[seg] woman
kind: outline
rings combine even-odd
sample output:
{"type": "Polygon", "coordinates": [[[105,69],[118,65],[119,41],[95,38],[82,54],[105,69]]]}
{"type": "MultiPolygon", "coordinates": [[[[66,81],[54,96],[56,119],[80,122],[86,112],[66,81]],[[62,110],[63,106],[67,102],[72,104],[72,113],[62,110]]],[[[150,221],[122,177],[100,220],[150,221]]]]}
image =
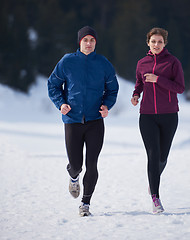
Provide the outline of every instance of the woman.
{"type": "Polygon", "coordinates": [[[62,59],[58,63],[48,80],[48,88],[49,96],[57,108],[61,111],[63,121],[65,125],[65,138],[66,146],[69,162],[67,169],[70,176],[69,189],[70,194],[76,199],[80,194],[79,175],[81,173],[83,164],[83,150],[85,144],[86,154],[85,164],[86,166],[85,173],[83,179],[83,191],[82,202],[79,208],[79,212],[80,216],[86,216],[90,215],[89,207],[91,198],[96,186],[98,175],[97,164],[99,155],[102,148],[104,136],[104,123],[103,118],[107,117],[108,111],[112,108],[116,101],[118,90],[118,84],[115,71],[112,65],[104,56],[97,54],[95,50],[97,39],[97,35],[95,30],[89,26],[85,26],[78,31],[78,38],[79,48],[76,52],[64,55],[62,59]]]}
{"type": "Polygon", "coordinates": [[[150,49],[147,56],[138,61],[136,72],[136,84],[131,101],[134,106],[136,106],[140,97],[141,92],[143,92],[143,96],[141,102],[139,124],[141,134],[147,154],[148,162],[148,169],[149,191],[152,197],[153,205],[153,213],[159,213],[165,211],[161,203],[159,193],[160,177],[166,165],[169,152],[171,147],[172,141],[176,131],[178,123],[178,111],[179,111],[177,95],[183,93],[184,89],[184,79],[182,67],[178,59],[169,53],[165,47],[167,43],[168,32],[161,28],[152,28],[147,34],[147,43],[150,49]]]}

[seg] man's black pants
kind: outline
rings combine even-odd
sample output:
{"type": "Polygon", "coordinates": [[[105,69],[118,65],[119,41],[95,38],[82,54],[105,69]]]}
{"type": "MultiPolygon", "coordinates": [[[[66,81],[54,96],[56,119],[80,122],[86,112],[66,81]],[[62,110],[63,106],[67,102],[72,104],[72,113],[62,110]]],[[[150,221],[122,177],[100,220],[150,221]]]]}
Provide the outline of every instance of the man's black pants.
{"type": "Polygon", "coordinates": [[[104,122],[102,118],[97,120],[90,121],[83,123],[77,123],[65,124],[65,138],[66,146],[69,162],[67,169],[69,173],[72,178],[76,178],[82,170],[83,162],[83,156],[84,144],[86,149],[85,163],[86,169],[83,180],[83,184],[84,188],[82,202],[89,204],[97,182],[98,176],[97,164],[99,155],[103,145],[104,135],[104,122]]]}

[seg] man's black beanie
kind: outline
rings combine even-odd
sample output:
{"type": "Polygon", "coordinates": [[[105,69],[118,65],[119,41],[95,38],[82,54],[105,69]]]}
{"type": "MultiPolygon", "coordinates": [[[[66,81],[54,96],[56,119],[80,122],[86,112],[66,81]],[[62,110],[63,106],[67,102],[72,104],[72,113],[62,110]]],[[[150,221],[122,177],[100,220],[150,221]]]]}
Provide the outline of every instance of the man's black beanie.
{"type": "Polygon", "coordinates": [[[92,28],[88,26],[85,26],[79,30],[78,33],[78,42],[80,45],[80,41],[87,35],[89,35],[93,36],[96,40],[97,43],[97,35],[96,31],[92,28]]]}

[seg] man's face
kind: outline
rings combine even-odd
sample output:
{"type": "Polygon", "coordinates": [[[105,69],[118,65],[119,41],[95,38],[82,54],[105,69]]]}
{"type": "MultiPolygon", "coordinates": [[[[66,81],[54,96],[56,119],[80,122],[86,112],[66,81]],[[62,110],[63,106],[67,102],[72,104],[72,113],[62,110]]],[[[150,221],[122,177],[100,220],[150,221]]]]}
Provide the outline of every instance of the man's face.
{"type": "Polygon", "coordinates": [[[81,40],[80,45],[80,51],[86,55],[90,54],[91,53],[95,50],[96,43],[96,39],[92,36],[91,35],[87,35],[81,40]]]}

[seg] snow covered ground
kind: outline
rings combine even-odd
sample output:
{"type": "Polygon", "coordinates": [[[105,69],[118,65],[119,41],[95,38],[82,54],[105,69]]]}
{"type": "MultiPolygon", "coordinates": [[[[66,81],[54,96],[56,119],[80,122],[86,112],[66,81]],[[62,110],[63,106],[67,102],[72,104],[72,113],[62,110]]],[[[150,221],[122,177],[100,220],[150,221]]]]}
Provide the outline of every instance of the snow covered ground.
{"type": "Polygon", "coordinates": [[[138,128],[139,106],[133,107],[130,102],[133,85],[119,78],[120,90],[118,101],[115,107],[110,111],[110,115],[106,120],[106,133],[104,146],[99,159],[99,179],[91,203],[91,211],[94,216],[82,218],[78,216],[78,208],[81,198],[73,199],[68,192],[68,175],[66,169],[67,159],[64,144],[64,136],[60,113],[53,105],[47,97],[46,80],[40,77],[36,85],[31,88],[29,95],[20,94],[0,85],[0,240],[77,240],[105,240],[109,239],[126,240],[147,240],[151,239],[162,240],[185,240],[190,239],[190,163],[189,159],[190,153],[190,105],[180,95],[180,121],[169,158],[167,167],[162,177],[161,186],[161,198],[166,211],[162,214],[156,216],[151,213],[152,209],[151,200],[147,190],[148,186],[146,168],[146,156],[138,128]]]}

